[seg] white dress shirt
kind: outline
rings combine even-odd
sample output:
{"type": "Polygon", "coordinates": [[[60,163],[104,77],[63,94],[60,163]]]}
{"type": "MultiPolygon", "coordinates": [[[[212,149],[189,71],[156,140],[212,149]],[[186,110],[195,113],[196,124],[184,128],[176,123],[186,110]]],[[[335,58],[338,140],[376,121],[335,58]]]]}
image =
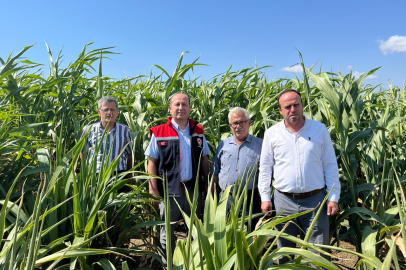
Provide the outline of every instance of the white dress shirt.
{"type": "Polygon", "coordinates": [[[332,143],[328,130],[322,123],[309,119],[305,119],[305,125],[295,134],[287,128],[283,120],[275,125],[266,130],[263,141],[260,163],[260,171],[259,175],[258,186],[262,202],[270,201],[270,197],[272,174],[274,179],[273,184],[274,188],[282,192],[299,193],[303,193],[327,187],[327,193],[335,185],[328,199],[330,201],[338,202],[340,194],[340,186],[337,162],[332,143]]]}

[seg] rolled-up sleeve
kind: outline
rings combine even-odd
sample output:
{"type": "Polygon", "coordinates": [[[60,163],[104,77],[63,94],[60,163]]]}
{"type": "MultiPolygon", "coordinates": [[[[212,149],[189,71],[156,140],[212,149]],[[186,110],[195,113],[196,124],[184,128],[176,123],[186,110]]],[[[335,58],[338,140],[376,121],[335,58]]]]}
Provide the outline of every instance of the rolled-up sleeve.
{"type": "Polygon", "coordinates": [[[324,142],[322,152],[322,157],[321,157],[327,190],[328,193],[332,188],[332,191],[328,199],[330,201],[338,202],[340,194],[340,187],[339,174],[336,156],[334,150],[330,135],[326,127],[324,127],[323,132],[323,140],[324,142]]]}
{"type": "Polygon", "coordinates": [[[271,201],[271,196],[270,194],[271,190],[271,184],[273,168],[275,162],[274,161],[273,147],[272,147],[270,130],[268,129],[265,133],[262,146],[259,171],[258,186],[262,202],[271,201]]]}

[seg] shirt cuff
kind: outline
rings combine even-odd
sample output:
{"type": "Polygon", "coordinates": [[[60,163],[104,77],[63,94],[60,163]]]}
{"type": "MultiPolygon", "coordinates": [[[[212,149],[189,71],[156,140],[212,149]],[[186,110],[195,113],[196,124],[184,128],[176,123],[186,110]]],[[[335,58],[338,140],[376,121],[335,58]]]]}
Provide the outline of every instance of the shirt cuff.
{"type": "Polygon", "coordinates": [[[335,194],[333,194],[331,193],[328,199],[328,201],[333,201],[337,203],[339,199],[339,195],[335,194]]]}
{"type": "Polygon", "coordinates": [[[269,193],[267,194],[260,194],[261,198],[261,202],[264,202],[271,201],[271,197],[269,193]]]}

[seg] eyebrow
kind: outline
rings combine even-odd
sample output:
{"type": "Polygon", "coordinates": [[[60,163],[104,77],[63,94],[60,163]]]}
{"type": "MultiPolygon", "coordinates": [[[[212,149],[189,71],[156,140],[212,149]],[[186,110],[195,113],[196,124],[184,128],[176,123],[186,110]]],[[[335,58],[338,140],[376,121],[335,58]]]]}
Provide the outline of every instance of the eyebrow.
{"type": "Polygon", "coordinates": [[[289,107],[296,105],[297,105],[301,104],[298,102],[296,103],[294,103],[290,105],[287,105],[283,106],[284,108],[289,107]]]}

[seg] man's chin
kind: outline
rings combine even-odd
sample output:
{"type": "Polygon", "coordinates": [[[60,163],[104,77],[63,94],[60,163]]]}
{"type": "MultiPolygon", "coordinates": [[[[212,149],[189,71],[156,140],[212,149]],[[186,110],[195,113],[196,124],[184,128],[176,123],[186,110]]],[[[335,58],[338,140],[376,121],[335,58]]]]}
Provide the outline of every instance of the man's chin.
{"type": "Polygon", "coordinates": [[[235,133],[235,137],[239,140],[243,140],[249,135],[235,133]]]}
{"type": "Polygon", "coordinates": [[[300,117],[295,117],[297,116],[290,118],[288,120],[289,123],[296,123],[300,121],[300,117]]]}

